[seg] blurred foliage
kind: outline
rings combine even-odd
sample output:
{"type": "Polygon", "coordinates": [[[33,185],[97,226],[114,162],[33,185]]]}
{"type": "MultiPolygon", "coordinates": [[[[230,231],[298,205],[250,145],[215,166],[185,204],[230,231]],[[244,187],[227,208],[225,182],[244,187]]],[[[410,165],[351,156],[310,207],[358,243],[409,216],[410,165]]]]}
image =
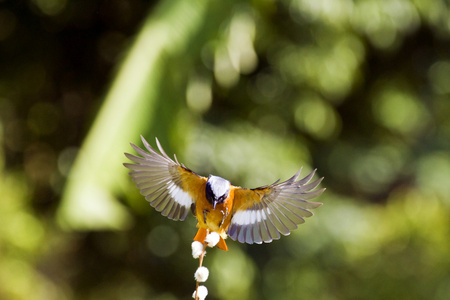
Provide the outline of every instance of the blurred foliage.
{"type": "Polygon", "coordinates": [[[48,0],[1,0],[0,13],[0,194],[0,299],[189,299],[194,288],[193,274],[197,264],[189,253],[196,222],[192,216],[182,223],[168,221],[151,208],[132,183],[121,163],[126,160],[122,152],[131,152],[128,142],[139,143],[139,133],[152,142],[157,135],[168,153],[177,153],[179,160],[202,175],[217,174],[240,186],[254,187],[290,177],[303,164],[305,173],[317,167],[327,189],[320,199],[325,205],[318,209],[315,216],[290,236],[269,244],[252,246],[229,242],[230,251],[209,250],[204,263],[211,270],[208,299],[450,299],[450,9],[448,1],[432,0],[351,0],[157,1],[130,0],[88,1],[48,0]]]}

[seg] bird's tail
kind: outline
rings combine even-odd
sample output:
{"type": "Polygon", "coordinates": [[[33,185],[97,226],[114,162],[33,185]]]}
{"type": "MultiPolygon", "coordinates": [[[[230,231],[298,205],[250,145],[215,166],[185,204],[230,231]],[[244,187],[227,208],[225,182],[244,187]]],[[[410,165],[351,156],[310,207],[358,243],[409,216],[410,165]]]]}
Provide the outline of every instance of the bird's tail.
{"type": "MultiPolygon", "coordinates": [[[[205,243],[205,239],[208,233],[206,228],[199,228],[194,238],[194,241],[198,241],[202,243],[205,243]]],[[[228,248],[226,244],[224,239],[220,235],[220,239],[216,246],[220,249],[226,251],[228,251],[228,248]]]]}

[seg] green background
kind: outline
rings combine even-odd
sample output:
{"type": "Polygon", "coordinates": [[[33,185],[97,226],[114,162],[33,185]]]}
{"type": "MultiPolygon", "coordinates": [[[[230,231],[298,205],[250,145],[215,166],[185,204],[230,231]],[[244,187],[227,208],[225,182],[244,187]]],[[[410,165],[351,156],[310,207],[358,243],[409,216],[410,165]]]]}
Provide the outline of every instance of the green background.
{"type": "Polygon", "coordinates": [[[0,5],[0,293],[0,299],[190,299],[195,285],[193,275],[199,261],[192,259],[190,245],[196,230],[192,215],[184,223],[167,220],[148,205],[126,173],[124,152],[133,152],[128,142],[139,144],[141,134],[153,145],[157,136],[167,152],[201,175],[216,174],[244,187],[255,187],[287,179],[303,166],[303,176],[316,167],[327,190],[318,200],[324,203],[307,222],[289,236],[265,245],[243,245],[229,240],[229,252],[209,248],[204,264],[210,270],[208,299],[450,299],[450,10],[448,1],[398,0],[186,1],[105,0],[101,1],[39,0],[1,0],[0,5]]]}

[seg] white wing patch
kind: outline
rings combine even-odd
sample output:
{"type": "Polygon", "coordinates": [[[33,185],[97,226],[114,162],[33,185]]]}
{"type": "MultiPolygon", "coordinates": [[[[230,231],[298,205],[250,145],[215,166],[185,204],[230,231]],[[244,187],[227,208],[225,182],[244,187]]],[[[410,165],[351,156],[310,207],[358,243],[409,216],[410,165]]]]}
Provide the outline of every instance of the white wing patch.
{"type": "Polygon", "coordinates": [[[247,210],[243,211],[239,211],[235,213],[231,221],[231,222],[236,224],[237,225],[247,225],[251,224],[260,223],[261,221],[265,221],[267,218],[264,212],[265,211],[255,210],[247,210]]]}
{"type": "MultiPolygon", "coordinates": [[[[189,194],[182,189],[181,184],[181,178],[178,169],[183,166],[168,157],[157,140],[157,144],[161,154],[157,153],[142,137],[142,141],[148,152],[132,144],[132,146],[141,157],[126,153],[125,156],[135,163],[126,163],[123,165],[131,170],[130,174],[142,194],[158,212],[172,220],[184,220],[189,212],[191,206],[194,201],[189,194]]],[[[199,177],[191,172],[193,176],[199,177]]]]}
{"type": "Polygon", "coordinates": [[[189,208],[193,202],[191,197],[190,197],[188,193],[184,192],[180,187],[178,187],[175,183],[171,182],[168,187],[169,193],[172,198],[180,205],[189,208]]]}
{"type": "Polygon", "coordinates": [[[314,190],[320,183],[322,179],[317,180],[309,184],[310,179],[314,176],[315,170],[303,179],[296,181],[300,173],[300,171],[290,179],[284,182],[278,183],[278,181],[270,186],[263,187],[258,189],[271,189],[262,198],[260,202],[255,204],[246,210],[239,210],[234,213],[228,228],[228,236],[232,239],[244,243],[252,244],[255,243],[259,244],[263,242],[267,243],[280,238],[280,233],[284,235],[289,235],[291,231],[296,229],[297,225],[305,222],[304,218],[309,217],[314,214],[308,210],[319,207],[322,203],[306,201],[319,196],[325,189],[314,190]]]}

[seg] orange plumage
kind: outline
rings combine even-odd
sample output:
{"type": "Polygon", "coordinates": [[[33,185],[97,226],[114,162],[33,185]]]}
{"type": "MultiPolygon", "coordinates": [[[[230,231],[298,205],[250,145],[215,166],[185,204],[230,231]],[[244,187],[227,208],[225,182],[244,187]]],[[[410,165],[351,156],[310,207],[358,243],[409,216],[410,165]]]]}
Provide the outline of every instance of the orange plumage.
{"type": "Polygon", "coordinates": [[[310,183],[309,182],[314,175],[315,170],[303,179],[297,181],[300,171],[287,181],[253,189],[247,189],[231,185],[229,181],[217,176],[203,177],[196,174],[177,161],[176,156],[174,161],[167,156],[157,139],[156,141],[161,154],[157,152],[142,138],[143,142],[149,153],[132,144],[132,146],[142,157],[129,154],[124,154],[136,164],[127,163],[123,164],[131,170],[130,174],[141,192],[155,209],[172,220],[184,220],[191,209],[198,220],[197,228],[199,228],[194,240],[204,243],[206,236],[209,232],[216,232],[221,236],[217,247],[223,250],[228,250],[225,240],[228,235],[231,239],[248,244],[267,242],[280,238],[280,234],[287,235],[293,230],[297,228],[297,224],[304,223],[304,218],[314,215],[310,211],[323,203],[307,201],[320,195],[325,189],[314,190],[320,183],[322,178],[310,183]]]}

